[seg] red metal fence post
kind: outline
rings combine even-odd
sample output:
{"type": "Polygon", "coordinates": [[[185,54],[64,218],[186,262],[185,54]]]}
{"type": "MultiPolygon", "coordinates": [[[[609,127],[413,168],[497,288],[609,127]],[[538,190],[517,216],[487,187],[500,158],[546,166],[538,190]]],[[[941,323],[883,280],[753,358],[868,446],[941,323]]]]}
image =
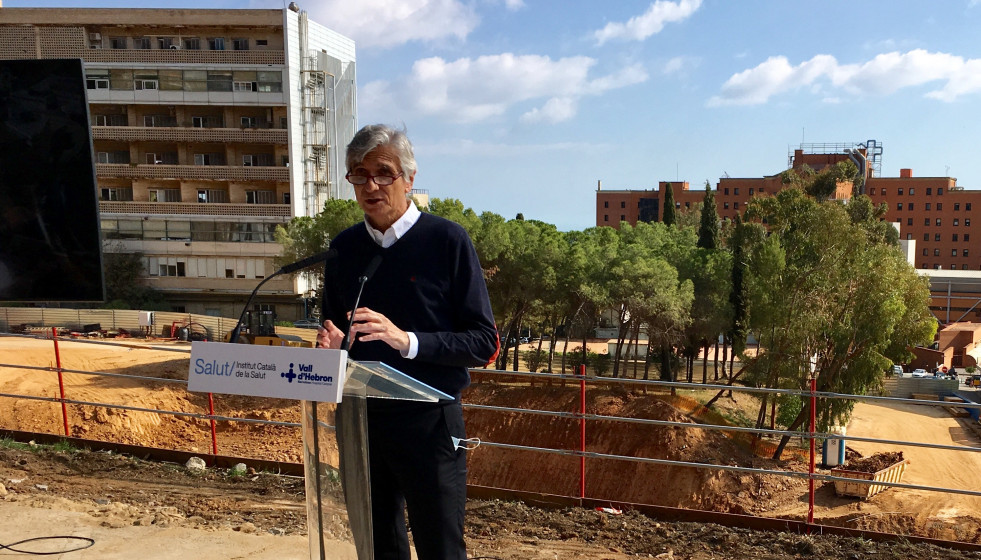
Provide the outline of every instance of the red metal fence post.
{"type": "Polygon", "coordinates": [[[814,437],[816,430],[816,377],[812,374],[810,380],[810,404],[810,424],[809,429],[810,435],[809,456],[810,454],[809,473],[809,502],[807,524],[808,522],[808,534],[810,534],[810,527],[813,523],[814,517],[814,501],[815,495],[814,484],[815,462],[815,441],[814,437]]]}
{"type": "Polygon", "coordinates": [[[70,436],[67,418],[67,407],[65,401],[65,395],[63,379],[63,375],[60,357],[57,334],[57,327],[52,327],[52,335],[54,346],[59,387],[63,420],[64,433],[66,437],[70,436]]]}
{"type": "Polygon", "coordinates": [[[586,389],[585,374],[586,376],[585,364],[580,365],[580,373],[581,377],[580,384],[580,451],[583,453],[580,457],[580,498],[585,499],[585,463],[586,441],[586,427],[585,423],[586,405],[586,389]]]}
{"type": "Polygon", "coordinates": [[[209,414],[212,418],[209,418],[211,429],[212,445],[213,455],[217,456],[216,424],[214,418],[214,409],[213,394],[209,392],[208,394],[209,406],[209,414]]]}

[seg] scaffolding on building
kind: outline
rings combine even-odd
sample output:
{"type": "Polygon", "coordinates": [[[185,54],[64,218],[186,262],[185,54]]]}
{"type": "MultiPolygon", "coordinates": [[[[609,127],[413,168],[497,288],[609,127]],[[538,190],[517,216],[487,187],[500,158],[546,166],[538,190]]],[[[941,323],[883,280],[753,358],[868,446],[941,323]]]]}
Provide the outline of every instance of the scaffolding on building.
{"type": "Polygon", "coordinates": [[[864,156],[867,165],[873,177],[881,176],[881,161],[883,150],[882,144],[873,139],[862,142],[822,143],[802,143],[795,148],[791,148],[788,152],[788,169],[793,167],[795,149],[807,154],[843,154],[851,156],[860,155],[864,156]]]}

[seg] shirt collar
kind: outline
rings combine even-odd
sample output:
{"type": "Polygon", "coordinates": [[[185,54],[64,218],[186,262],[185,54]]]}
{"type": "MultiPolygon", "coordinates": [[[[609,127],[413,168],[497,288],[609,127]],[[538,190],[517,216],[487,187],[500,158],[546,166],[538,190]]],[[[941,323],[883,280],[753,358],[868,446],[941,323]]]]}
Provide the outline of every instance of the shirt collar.
{"type": "Polygon", "coordinates": [[[382,232],[374,228],[365,220],[365,225],[368,232],[371,237],[376,243],[384,248],[388,248],[403,236],[418,220],[421,215],[420,211],[410,199],[407,209],[401,217],[386,231],[382,232]]]}

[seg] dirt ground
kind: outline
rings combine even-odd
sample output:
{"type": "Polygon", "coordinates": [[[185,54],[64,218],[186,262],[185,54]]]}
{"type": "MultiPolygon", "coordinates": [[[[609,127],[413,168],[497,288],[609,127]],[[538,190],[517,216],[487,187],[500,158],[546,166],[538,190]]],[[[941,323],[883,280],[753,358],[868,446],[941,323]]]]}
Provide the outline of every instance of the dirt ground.
{"type": "MultiPolygon", "coordinates": [[[[238,477],[215,469],[197,476],[178,465],[151,463],[107,453],[0,448],[0,544],[51,534],[87,535],[98,540],[94,548],[57,557],[125,559],[139,541],[143,558],[307,558],[303,480],[257,472],[238,477]]],[[[637,557],[704,559],[833,557],[838,558],[981,558],[981,553],[966,553],[905,542],[880,543],[870,540],[760,532],[704,524],[659,522],[627,509],[620,514],[581,509],[543,510],[511,502],[470,500],[467,527],[471,556],[486,558],[553,558],[614,559],[637,557]]],[[[806,481],[781,477],[593,460],[587,470],[588,495],[600,498],[801,520],[807,513],[806,481]]],[[[818,523],[981,543],[981,504],[975,497],[891,488],[867,501],[836,497],[830,483],[818,489],[815,517],[818,523]]],[[[767,464],[713,432],[691,428],[639,428],[624,424],[592,428],[586,448],[607,453],[754,466],[767,464]]],[[[70,431],[79,437],[207,453],[210,449],[208,424],[193,419],[72,404],[69,408],[70,431]]],[[[571,495],[579,472],[566,458],[484,447],[469,454],[471,483],[571,495]]],[[[977,438],[941,410],[910,405],[886,406],[859,404],[848,435],[977,446],[977,438]]],[[[63,368],[186,380],[186,355],[134,345],[109,347],[67,342],[60,346],[63,368]]],[[[183,412],[207,412],[206,397],[187,393],[181,384],[163,384],[148,391],[143,381],[65,373],[67,398],[183,412]]],[[[578,438],[577,428],[566,420],[523,415],[493,417],[468,413],[468,432],[487,441],[561,447],[578,438]]],[[[976,490],[981,454],[908,447],[903,450],[910,463],[904,483],[976,490]]],[[[292,428],[219,423],[220,454],[297,462],[300,458],[299,434],[292,428]]],[[[481,382],[468,392],[465,401],[555,410],[574,405],[574,393],[556,387],[514,390],[481,382]]],[[[41,401],[0,397],[0,428],[60,434],[61,406],[41,401]]],[[[683,421],[685,416],[649,395],[598,392],[590,397],[590,413],[683,421]]],[[[298,422],[298,407],[291,401],[271,402],[215,395],[217,414],[298,422]]],[[[0,367],[0,393],[56,397],[59,388],[55,373],[0,367]]],[[[55,365],[51,341],[0,337],[0,363],[42,366],[55,365]]],[[[852,442],[848,446],[865,455],[894,450],[893,445],[852,442]]],[[[354,558],[349,543],[331,543],[332,558],[354,558]]],[[[806,470],[806,465],[787,463],[776,468],[806,470]]],[[[346,538],[340,513],[335,536],[346,538]]]]}

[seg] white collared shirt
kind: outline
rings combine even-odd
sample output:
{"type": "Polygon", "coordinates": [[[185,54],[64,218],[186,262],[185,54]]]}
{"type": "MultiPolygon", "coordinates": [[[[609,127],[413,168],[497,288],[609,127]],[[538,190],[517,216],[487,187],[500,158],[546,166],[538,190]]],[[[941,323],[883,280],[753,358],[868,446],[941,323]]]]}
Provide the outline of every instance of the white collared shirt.
{"type": "MultiPolygon", "coordinates": [[[[388,248],[401,238],[418,220],[421,215],[420,211],[410,199],[407,209],[399,219],[394,222],[390,228],[384,232],[382,232],[372,227],[366,218],[364,222],[367,230],[371,238],[380,246],[384,248],[388,248]]],[[[407,332],[409,340],[409,349],[402,353],[403,358],[414,359],[418,352],[418,340],[416,336],[413,332],[407,332]]]]}

